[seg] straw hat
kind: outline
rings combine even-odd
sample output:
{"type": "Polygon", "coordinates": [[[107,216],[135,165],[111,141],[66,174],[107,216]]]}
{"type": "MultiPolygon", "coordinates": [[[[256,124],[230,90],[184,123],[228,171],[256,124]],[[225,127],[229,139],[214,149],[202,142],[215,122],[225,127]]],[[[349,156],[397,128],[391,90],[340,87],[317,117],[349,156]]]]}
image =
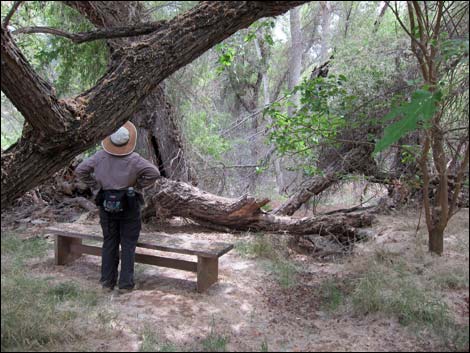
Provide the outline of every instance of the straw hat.
{"type": "Polygon", "coordinates": [[[132,122],[128,121],[114,133],[104,139],[101,144],[104,150],[108,153],[112,155],[119,156],[124,156],[129,154],[133,152],[136,146],[137,131],[135,126],[132,122]]]}

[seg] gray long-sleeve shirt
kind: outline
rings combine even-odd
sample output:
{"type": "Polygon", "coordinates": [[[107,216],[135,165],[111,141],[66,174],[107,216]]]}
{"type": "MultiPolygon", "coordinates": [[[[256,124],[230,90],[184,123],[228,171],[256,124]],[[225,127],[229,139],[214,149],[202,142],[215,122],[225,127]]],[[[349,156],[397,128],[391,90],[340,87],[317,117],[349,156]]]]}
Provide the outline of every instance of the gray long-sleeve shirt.
{"type": "Polygon", "coordinates": [[[86,184],[92,189],[115,190],[125,189],[131,186],[141,189],[151,184],[160,177],[158,168],[135,152],[125,156],[114,156],[102,150],[95,153],[94,155],[80,163],[75,170],[75,174],[86,184]]]}

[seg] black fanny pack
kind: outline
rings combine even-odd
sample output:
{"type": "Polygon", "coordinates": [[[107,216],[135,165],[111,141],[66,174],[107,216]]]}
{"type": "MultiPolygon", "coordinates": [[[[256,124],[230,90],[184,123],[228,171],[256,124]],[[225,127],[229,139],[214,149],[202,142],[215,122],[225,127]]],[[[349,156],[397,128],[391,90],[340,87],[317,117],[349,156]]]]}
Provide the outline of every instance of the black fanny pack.
{"type": "Polygon", "coordinates": [[[96,205],[103,208],[106,212],[113,213],[117,213],[126,210],[130,209],[134,209],[138,207],[144,203],[143,196],[139,193],[136,192],[134,196],[129,197],[127,194],[127,190],[100,190],[95,200],[96,205]]]}
{"type": "Polygon", "coordinates": [[[103,190],[103,201],[102,205],[105,211],[110,213],[114,213],[121,212],[128,208],[128,204],[127,199],[126,190],[103,190]]]}

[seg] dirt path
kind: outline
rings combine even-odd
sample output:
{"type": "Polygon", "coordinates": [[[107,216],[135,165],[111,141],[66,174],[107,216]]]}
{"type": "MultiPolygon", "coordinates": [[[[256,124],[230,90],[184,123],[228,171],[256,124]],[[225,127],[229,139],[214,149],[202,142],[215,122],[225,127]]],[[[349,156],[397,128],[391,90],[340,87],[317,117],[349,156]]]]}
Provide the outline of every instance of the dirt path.
{"type": "MultiPolygon", "coordinates": [[[[348,259],[335,262],[316,261],[310,257],[297,255],[292,258],[302,269],[297,284],[291,288],[282,288],[274,279],[265,261],[243,257],[235,249],[219,259],[219,282],[203,294],[195,292],[195,274],[140,264],[136,266],[136,276],[137,290],[128,294],[103,294],[97,314],[115,331],[116,338],[107,343],[100,342],[98,336],[88,338],[96,341],[96,349],[100,351],[138,351],[141,346],[144,332],[151,332],[156,342],[155,350],[164,345],[179,350],[201,350],[207,337],[225,338],[227,351],[259,351],[267,348],[271,351],[423,351],[436,349],[435,343],[412,333],[394,319],[376,315],[357,317],[326,312],[320,306],[316,289],[326,280],[339,280],[349,274],[355,260],[377,247],[387,246],[398,251],[411,246],[409,234],[415,222],[404,230],[396,230],[404,223],[383,216],[376,227],[377,237],[358,247],[356,254],[348,259]]],[[[94,288],[98,286],[101,259],[87,255],[67,266],[54,266],[52,251],[48,257],[32,266],[34,272],[41,276],[53,276],[59,280],[75,280],[85,287],[94,288]]],[[[188,234],[181,231],[168,236],[187,237],[237,243],[249,236],[195,232],[188,234]]],[[[468,301],[466,317],[468,321],[468,301]]],[[[180,258],[188,258],[181,254],[180,258]]]]}

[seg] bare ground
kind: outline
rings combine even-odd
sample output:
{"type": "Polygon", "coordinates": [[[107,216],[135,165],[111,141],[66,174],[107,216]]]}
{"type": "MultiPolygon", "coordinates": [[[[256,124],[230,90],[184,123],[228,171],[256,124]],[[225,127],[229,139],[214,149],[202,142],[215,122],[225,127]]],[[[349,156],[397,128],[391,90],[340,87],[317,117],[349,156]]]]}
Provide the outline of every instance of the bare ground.
{"type": "MultiPolygon", "coordinates": [[[[441,346],[430,332],[417,333],[400,324],[396,318],[375,314],[363,316],[354,315],[346,309],[331,313],[323,308],[317,290],[326,280],[341,284],[343,279],[354,275],[367,258],[382,250],[400,256],[419,266],[430,266],[436,270],[458,266],[468,266],[468,208],[456,215],[449,226],[445,241],[445,254],[442,259],[427,255],[425,231],[421,220],[421,229],[416,233],[418,215],[414,213],[380,216],[374,228],[374,237],[367,242],[357,245],[352,255],[328,261],[316,259],[306,255],[289,254],[289,258],[301,269],[293,286],[284,289],[274,278],[266,260],[245,257],[234,249],[219,259],[219,282],[202,295],[195,291],[195,274],[145,265],[136,264],[136,290],[128,294],[100,294],[100,301],[95,314],[113,334],[104,341],[97,330],[95,335],[86,336],[87,346],[95,346],[97,351],[139,351],[145,332],[152,332],[157,342],[155,349],[163,346],[181,350],[202,350],[204,340],[212,334],[226,339],[226,351],[259,351],[267,348],[271,351],[439,351],[441,346]]],[[[47,258],[30,263],[32,272],[36,276],[75,281],[85,288],[95,289],[99,286],[100,258],[85,255],[68,266],[54,266],[52,249],[47,258]]],[[[251,238],[250,234],[231,234],[207,232],[189,225],[157,231],[173,236],[238,243],[251,238]]],[[[468,326],[468,289],[447,290],[445,299],[449,304],[457,321],[468,326]]],[[[79,226],[85,229],[96,228],[97,220],[87,221],[82,216],[79,226]]],[[[23,230],[25,237],[40,233],[40,226],[23,230]]],[[[189,258],[182,255],[171,254],[172,257],[189,258]]],[[[277,241],[279,236],[271,235],[277,241]]]]}

